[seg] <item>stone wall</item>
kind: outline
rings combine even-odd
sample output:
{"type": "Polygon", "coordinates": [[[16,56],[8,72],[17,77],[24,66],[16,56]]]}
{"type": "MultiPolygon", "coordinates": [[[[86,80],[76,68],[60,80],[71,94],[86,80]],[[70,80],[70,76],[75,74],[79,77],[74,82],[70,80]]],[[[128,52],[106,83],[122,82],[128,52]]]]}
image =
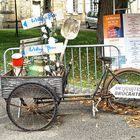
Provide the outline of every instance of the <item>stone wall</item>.
{"type": "MultiPolygon", "coordinates": [[[[17,11],[18,21],[22,21],[20,20],[32,17],[32,7],[33,1],[40,1],[41,5],[42,8],[43,6],[43,4],[44,0],[16,0],[17,4],[17,11]]],[[[14,27],[15,27],[15,0],[8,0],[9,8],[9,9],[14,12],[10,14],[4,14],[3,21],[3,27],[9,28],[14,27]]],[[[67,18],[72,15],[66,13],[66,0],[51,0],[51,5],[52,11],[62,10],[63,15],[64,13],[64,18],[67,18]]],[[[85,19],[85,14],[84,12],[80,14],[73,14],[73,17],[82,21],[86,20],[85,19]]],[[[64,21],[59,21],[58,24],[60,24],[64,21]]],[[[84,4],[85,0],[83,0],[83,6],[84,8],[84,4]]],[[[20,27],[20,22],[19,25],[20,27]]]]}
{"type": "Polygon", "coordinates": [[[2,30],[3,26],[3,15],[0,14],[0,27],[2,30]]]}
{"type": "MultiPolygon", "coordinates": [[[[23,19],[29,18],[32,17],[32,2],[35,1],[36,1],[36,0],[16,0],[17,6],[17,12],[19,27],[21,27],[21,25],[20,21],[23,19]]],[[[12,11],[12,13],[4,14],[2,14],[3,17],[2,24],[1,26],[1,20],[0,23],[0,28],[4,27],[5,28],[10,28],[15,27],[15,0],[8,0],[8,6],[10,11],[12,11]]],[[[45,0],[37,0],[38,1],[42,2],[41,3],[41,7],[43,5],[43,1],[45,0]]]]}

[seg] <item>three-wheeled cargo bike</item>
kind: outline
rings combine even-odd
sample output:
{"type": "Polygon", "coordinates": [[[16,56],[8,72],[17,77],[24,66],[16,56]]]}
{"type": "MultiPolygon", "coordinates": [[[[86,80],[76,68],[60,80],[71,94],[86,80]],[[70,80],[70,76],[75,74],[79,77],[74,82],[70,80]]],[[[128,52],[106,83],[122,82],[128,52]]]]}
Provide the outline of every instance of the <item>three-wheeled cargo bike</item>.
{"type": "MultiPolygon", "coordinates": [[[[15,71],[11,70],[8,72],[1,76],[1,84],[2,96],[6,101],[6,108],[8,116],[13,123],[15,125],[21,129],[27,131],[31,131],[42,130],[51,124],[54,120],[57,114],[58,105],[63,101],[73,96],[68,96],[66,88],[67,84],[68,76],[70,71],[71,63],[69,63],[66,68],[62,67],[62,71],[63,71],[61,75],[57,75],[35,76],[29,76],[15,75],[15,71]]],[[[133,87],[139,91],[140,91],[140,71],[136,69],[132,68],[128,68],[120,69],[114,72],[110,68],[111,63],[114,59],[110,57],[106,57],[102,56],[100,59],[104,64],[104,71],[100,80],[95,90],[92,94],[79,96],[82,97],[87,100],[87,99],[92,101],[92,113],[95,117],[95,113],[99,110],[97,108],[99,103],[104,100],[114,109],[118,109],[117,103],[125,98],[119,98],[114,95],[110,90],[114,86],[122,84],[129,87],[125,87],[125,90],[130,88],[129,85],[137,85],[133,87]]],[[[76,34],[76,36],[79,29],[74,33],[72,29],[72,34],[69,33],[70,37],[67,37],[67,35],[64,35],[66,39],[64,46],[66,46],[68,39],[72,39],[72,36],[76,34]]],[[[66,29],[63,34],[66,34],[68,29],[72,28],[71,26],[66,29]]],[[[59,57],[62,63],[63,54],[59,57]]],[[[83,98],[79,98],[76,100],[81,100],[83,98]]],[[[79,97],[78,95],[73,97],[79,97]]],[[[66,21],[66,25],[68,24],[66,21]]],[[[55,64],[57,65],[57,61],[55,64]]],[[[61,72],[61,66],[60,69],[61,72]]]]}

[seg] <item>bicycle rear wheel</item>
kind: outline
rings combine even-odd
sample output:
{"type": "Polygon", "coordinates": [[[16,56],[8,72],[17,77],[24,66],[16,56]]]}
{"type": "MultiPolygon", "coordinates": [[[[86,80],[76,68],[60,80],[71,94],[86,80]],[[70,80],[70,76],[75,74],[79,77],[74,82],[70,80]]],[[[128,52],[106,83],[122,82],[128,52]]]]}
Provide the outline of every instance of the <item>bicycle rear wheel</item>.
{"type": "Polygon", "coordinates": [[[120,108],[128,106],[130,107],[134,107],[139,108],[140,106],[140,99],[128,98],[117,98],[112,94],[110,93],[110,89],[117,84],[130,85],[140,85],[140,71],[136,69],[131,68],[129,69],[124,69],[120,70],[115,74],[116,76],[116,78],[112,77],[109,79],[105,87],[106,90],[107,88],[107,93],[105,94],[109,95],[108,101],[112,108],[116,110],[117,111],[119,111],[120,108]]]}
{"type": "Polygon", "coordinates": [[[45,128],[50,125],[53,121],[56,115],[57,111],[57,103],[54,97],[50,91],[45,87],[39,84],[33,83],[28,83],[21,85],[14,89],[9,96],[6,107],[7,109],[7,113],[9,117],[9,118],[13,123],[15,125],[19,128],[26,131],[34,131],[41,130],[45,128]]]}

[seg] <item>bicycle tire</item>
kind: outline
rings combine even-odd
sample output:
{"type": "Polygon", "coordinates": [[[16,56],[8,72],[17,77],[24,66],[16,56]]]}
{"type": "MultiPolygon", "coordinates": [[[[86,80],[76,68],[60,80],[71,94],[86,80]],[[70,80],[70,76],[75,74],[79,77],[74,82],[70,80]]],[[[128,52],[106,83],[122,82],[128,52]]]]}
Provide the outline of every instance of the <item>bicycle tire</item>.
{"type": "Polygon", "coordinates": [[[118,84],[136,85],[140,85],[140,71],[136,69],[132,68],[126,68],[118,70],[115,74],[117,78],[118,80],[119,78],[119,83],[113,76],[109,78],[107,83],[105,87],[106,90],[107,88],[106,95],[112,95],[110,96],[109,96],[108,101],[110,105],[114,110],[119,111],[120,108],[128,106],[132,107],[136,107],[136,108],[140,107],[140,103],[138,104],[136,103],[140,102],[140,100],[138,99],[136,100],[133,98],[134,99],[130,98],[117,98],[112,94],[111,94],[109,90],[115,85],[118,84]]]}
{"type": "Polygon", "coordinates": [[[12,91],[7,100],[6,108],[9,119],[11,120],[14,125],[21,129],[25,131],[35,131],[42,130],[49,126],[52,123],[56,116],[57,112],[57,103],[54,96],[52,94],[47,88],[39,84],[35,83],[27,83],[17,87],[12,91]]]}

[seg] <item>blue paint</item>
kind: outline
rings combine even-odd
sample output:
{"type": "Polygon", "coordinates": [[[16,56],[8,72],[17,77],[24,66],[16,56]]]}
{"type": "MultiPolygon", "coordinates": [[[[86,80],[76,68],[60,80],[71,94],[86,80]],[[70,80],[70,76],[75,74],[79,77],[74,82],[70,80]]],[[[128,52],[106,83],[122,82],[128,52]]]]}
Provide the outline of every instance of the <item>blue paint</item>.
{"type": "Polygon", "coordinates": [[[31,18],[31,22],[33,23],[37,22],[42,23],[46,20],[42,17],[39,17],[35,18],[31,18]]]}
{"type": "Polygon", "coordinates": [[[27,23],[28,22],[24,21],[23,26],[28,27],[27,23]]]}
{"type": "Polygon", "coordinates": [[[36,47],[30,47],[29,50],[30,54],[31,52],[42,53],[43,49],[44,48],[36,47]]]}
{"type": "Polygon", "coordinates": [[[25,50],[22,50],[22,56],[25,56],[25,50]]]}
{"type": "Polygon", "coordinates": [[[56,48],[55,46],[51,46],[48,44],[46,44],[44,48],[46,50],[47,50],[48,53],[52,52],[53,49],[57,49],[56,48]]]}
{"type": "Polygon", "coordinates": [[[56,15],[51,12],[49,12],[48,15],[48,19],[50,20],[55,17],[55,16],[56,15]]]}
{"type": "Polygon", "coordinates": [[[49,45],[47,46],[48,52],[48,53],[54,49],[55,49],[57,48],[49,45]]]}

